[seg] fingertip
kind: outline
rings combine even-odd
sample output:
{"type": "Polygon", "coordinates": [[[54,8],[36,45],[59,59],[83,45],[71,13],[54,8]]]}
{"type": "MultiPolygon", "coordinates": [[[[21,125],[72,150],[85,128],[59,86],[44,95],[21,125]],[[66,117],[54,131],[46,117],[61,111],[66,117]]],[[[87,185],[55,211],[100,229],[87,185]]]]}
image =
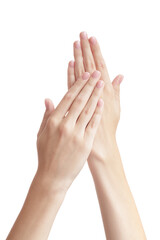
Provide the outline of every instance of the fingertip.
{"type": "Polygon", "coordinates": [[[117,83],[120,85],[122,82],[124,78],[124,76],[120,74],[121,75],[118,75],[117,83]]]}
{"type": "Polygon", "coordinates": [[[93,45],[96,45],[97,41],[97,39],[93,36],[89,38],[89,42],[93,45]]]}
{"type": "Polygon", "coordinates": [[[73,44],[74,48],[79,49],[81,48],[81,45],[79,40],[75,41],[73,44]]]}
{"type": "Polygon", "coordinates": [[[46,111],[48,110],[48,98],[47,98],[44,100],[46,111]]]}
{"type": "Polygon", "coordinates": [[[83,81],[84,80],[88,80],[90,77],[90,73],[88,72],[84,72],[82,76],[83,81]]]}
{"type": "Polygon", "coordinates": [[[80,39],[87,39],[88,37],[88,36],[86,31],[82,31],[82,33],[81,31],[79,35],[80,39]]]}
{"type": "Polygon", "coordinates": [[[71,60],[69,63],[69,67],[74,68],[75,64],[75,61],[71,60]]]}
{"type": "Polygon", "coordinates": [[[101,72],[97,70],[95,71],[90,75],[94,78],[100,78],[101,74],[101,72]]]}
{"type": "Polygon", "coordinates": [[[103,108],[104,104],[104,101],[101,97],[98,101],[98,102],[97,106],[101,108],[103,108]]]}
{"type": "Polygon", "coordinates": [[[96,85],[97,88],[101,88],[104,87],[104,81],[103,80],[99,80],[96,85]]]}
{"type": "Polygon", "coordinates": [[[113,87],[117,89],[118,86],[118,89],[123,80],[124,76],[120,74],[119,75],[115,77],[113,81],[112,80],[113,87]]]}
{"type": "Polygon", "coordinates": [[[54,108],[54,106],[51,99],[47,98],[46,97],[45,102],[46,111],[49,111],[47,110],[52,111],[54,108]]]}

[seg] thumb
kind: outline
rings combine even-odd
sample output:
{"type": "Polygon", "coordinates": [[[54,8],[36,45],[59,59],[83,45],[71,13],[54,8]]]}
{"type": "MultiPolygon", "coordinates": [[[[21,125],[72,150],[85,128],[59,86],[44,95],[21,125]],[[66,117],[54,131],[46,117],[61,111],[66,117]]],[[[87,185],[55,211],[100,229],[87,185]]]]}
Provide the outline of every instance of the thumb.
{"type": "Polygon", "coordinates": [[[46,100],[45,98],[45,102],[46,112],[52,112],[54,110],[54,106],[52,100],[51,101],[48,97],[46,100]]]}
{"type": "Polygon", "coordinates": [[[120,90],[120,85],[123,80],[124,76],[119,74],[120,75],[116,76],[112,82],[112,85],[114,89],[117,96],[119,96],[120,90]]]}
{"type": "Polygon", "coordinates": [[[55,110],[54,105],[51,99],[47,98],[46,100],[45,98],[45,104],[46,110],[44,114],[42,122],[40,126],[40,128],[37,134],[37,137],[39,137],[43,130],[45,126],[50,115],[54,110],[54,108],[55,110]]]}

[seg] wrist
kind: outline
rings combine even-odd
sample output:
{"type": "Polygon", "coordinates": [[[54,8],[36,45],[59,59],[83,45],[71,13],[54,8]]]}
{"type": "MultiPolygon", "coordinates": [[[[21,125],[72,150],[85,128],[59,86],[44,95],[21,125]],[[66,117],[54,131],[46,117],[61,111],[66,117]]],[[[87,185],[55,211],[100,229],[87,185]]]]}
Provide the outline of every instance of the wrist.
{"type": "Polygon", "coordinates": [[[100,174],[104,171],[105,172],[109,171],[110,172],[116,173],[117,171],[120,172],[124,173],[123,167],[116,139],[115,135],[111,135],[113,136],[107,137],[105,144],[105,150],[102,154],[96,155],[93,154],[88,161],[88,165],[93,176],[94,178],[94,175],[100,174]]]}
{"type": "Polygon", "coordinates": [[[48,176],[44,174],[38,169],[36,173],[32,182],[33,188],[34,188],[38,191],[39,191],[41,195],[51,199],[56,197],[62,199],[64,198],[68,189],[64,187],[61,187],[59,183],[51,181],[49,177],[48,176]]]}
{"type": "Polygon", "coordinates": [[[113,157],[113,155],[118,148],[117,146],[116,137],[114,134],[109,134],[111,135],[105,135],[105,138],[101,139],[101,141],[98,146],[94,147],[88,159],[88,163],[89,165],[95,162],[99,163],[103,163],[104,164],[111,160],[113,157]]]}

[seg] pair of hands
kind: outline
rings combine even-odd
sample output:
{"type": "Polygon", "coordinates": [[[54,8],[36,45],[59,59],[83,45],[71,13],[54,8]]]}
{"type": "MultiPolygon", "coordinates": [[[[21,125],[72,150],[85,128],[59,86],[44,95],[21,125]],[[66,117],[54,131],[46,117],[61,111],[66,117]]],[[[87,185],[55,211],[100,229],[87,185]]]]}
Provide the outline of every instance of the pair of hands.
{"type": "Polygon", "coordinates": [[[106,66],[101,53],[99,45],[95,38],[88,39],[87,34],[83,32],[80,35],[80,41],[74,42],[74,55],[75,61],[69,62],[68,69],[68,91],[55,109],[51,99],[45,99],[46,110],[37,137],[38,165],[37,171],[31,185],[22,209],[18,217],[7,238],[8,240],[13,239],[21,239],[42,240],[47,239],[52,225],[58,211],[64,199],[66,193],[71,184],[82,168],[87,159],[92,174],[99,202],[105,231],[107,239],[132,240],[142,239],[146,240],[145,234],[143,228],[136,206],[124,173],[123,167],[115,138],[116,130],[120,116],[120,103],[119,94],[120,86],[123,76],[119,75],[111,82],[110,82],[106,66]]]}
{"type": "Polygon", "coordinates": [[[110,81],[107,69],[97,40],[92,36],[89,40],[86,33],[82,32],[80,35],[80,41],[74,42],[74,57],[75,61],[70,61],[68,67],[68,91],[55,109],[51,99],[45,99],[46,110],[39,130],[37,136],[38,166],[37,174],[47,181],[47,186],[51,186],[52,190],[57,191],[62,190],[67,191],[71,184],[82,168],[88,158],[88,162],[91,166],[97,160],[104,161],[107,154],[107,142],[111,139],[115,138],[116,130],[120,116],[120,105],[119,96],[120,84],[123,79],[123,75],[118,75],[112,82],[110,81]]]}

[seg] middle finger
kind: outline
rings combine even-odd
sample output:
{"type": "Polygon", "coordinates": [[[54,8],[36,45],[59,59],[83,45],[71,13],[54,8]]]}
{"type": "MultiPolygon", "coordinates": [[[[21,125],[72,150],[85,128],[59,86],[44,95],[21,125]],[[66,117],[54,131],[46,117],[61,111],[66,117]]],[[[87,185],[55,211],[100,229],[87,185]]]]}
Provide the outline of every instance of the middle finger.
{"type": "Polygon", "coordinates": [[[82,50],[83,60],[85,71],[89,71],[87,72],[91,73],[96,70],[96,68],[94,60],[90,46],[90,44],[88,40],[88,37],[86,32],[81,32],[80,34],[80,38],[81,46],[82,50]]]}

